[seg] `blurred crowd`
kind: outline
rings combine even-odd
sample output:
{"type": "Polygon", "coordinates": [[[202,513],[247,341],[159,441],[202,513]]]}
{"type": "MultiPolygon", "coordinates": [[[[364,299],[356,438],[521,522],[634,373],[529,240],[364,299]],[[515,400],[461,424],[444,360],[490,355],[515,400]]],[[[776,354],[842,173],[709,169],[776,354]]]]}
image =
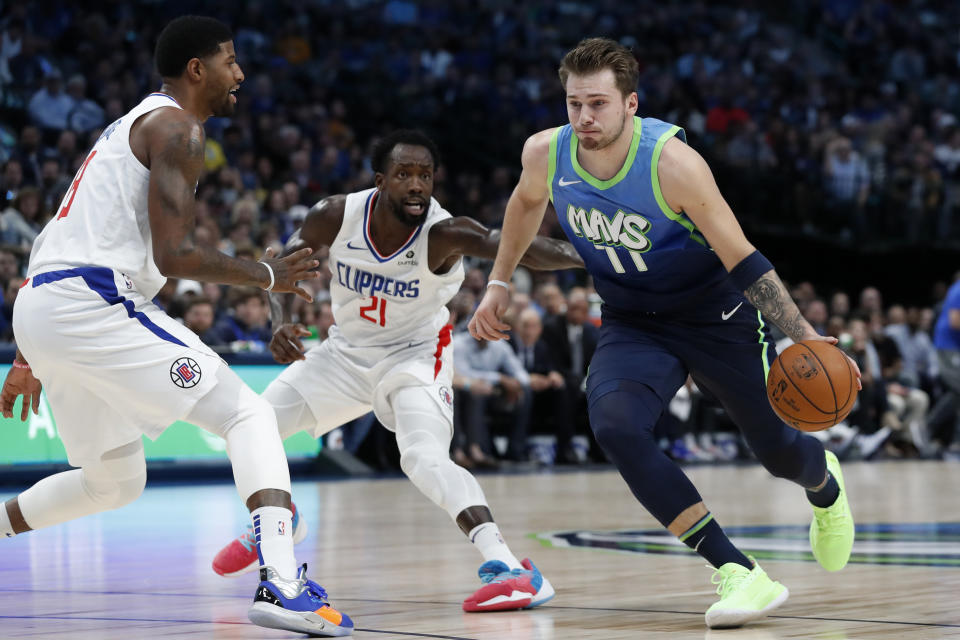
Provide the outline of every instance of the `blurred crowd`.
{"type": "MultiPolygon", "coordinates": [[[[506,2],[502,0],[329,0],[228,3],[212,0],[189,2],[82,3],[48,0],[0,2],[0,338],[10,340],[10,313],[34,237],[53,215],[99,132],[161,84],[152,64],[152,42],[167,20],[187,11],[215,16],[233,26],[238,59],[246,73],[235,118],[207,121],[206,173],[198,186],[196,242],[255,260],[267,246],[280,247],[319,198],[371,185],[370,144],[389,129],[418,126],[433,135],[444,154],[434,194],[449,210],[497,226],[519,169],[519,153],[526,136],[567,119],[556,67],[564,52],[584,36],[606,34],[634,48],[640,63],[639,113],[677,122],[710,164],[745,229],[822,239],[851,246],[954,246],[960,239],[960,4],[920,0],[652,1],[506,2]]],[[[593,454],[578,388],[587,364],[598,302],[581,274],[560,274],[558,278],[518,282],[513,349],[462,347],[457,454],[466,463],[490,464],[492,458],[527,458],[526,436],[547,429],[558,438],[551,457],[570,462],[593,454]],[[477,368],[513,355],[510,372],[476,375],[477,368]],[[546,428],[532,417],[550,416],[546,428]]],[[[894,335],[928,333],[938,297],[927,308],[865,307],[855,316],[806,289],[794,291],[805,312],[860,351],[876,343],[868,371],[877,391],[865,393],[852,436],[829,436],[848,444],[889,429],[882,451],[910,441],[919,452],[951,438],[906,438],[919,419],[922,391],[930,407],[939,395],[935,372],[897,377],[886,334],[899,347],[903,369],[911,369],[894,335]]],[[[267,306],[260,292],[171,280],[156,301],[215,347],[233,351],[263,351],[271,335],[267,306]]],[[[691,382],[664,424],[664,440],[677,457],[695,459],[743,454],[725,431],[722,414],[691,382]],[[716,431],[691,433],[686,425],[715,423],[716,431]]],[[[316,304],[290,299],[290,311],[322,340],[331,323],[327,276],[313,283],[316,304]]],[[[462,321],[483,284],[484,273],[475,269],[452,307],[462,321]]],[[[560,236],[555,216],[548,215],[541,233],[560,236]]]]}
{"type": "MultiPolygon", "coordinates": [[[[512,328],[510,343],[478,343],[467,334],[465,324],[481,292],[467,284],[450,305],[457,324],[454,336],[457,401],[455,456],[464,464],[488,468],[509,461],[579,464],[605,460],[589,433],[583,382],[598,338],[599,299],[590,287],[573,287],[564,295],[552,273],[528,280],[521,274],[505,320],[512,328]]],[[[843,458],[870,459],[945,457],[960,459],[960,271],[956,272],[952,286],[940,281],[932,287],[928,306],[905,306],[894,301],[885,304],[879,289],[869,286],[852,296],[844,291],[818,291],[809,281],[790,286],[791,294],[805,317],[820,334],[836,337],[839,345],[861,369],[863,387],[849,416],[834,428],[813,434],[843,458]]],[[[691,379],[678,391],[657,426],[656,434],[665,453],[683,462],[732,461],[751,457],[736,428],[717,401],[691,379]]],[[[793,343],[773,327],[778,353],[793,343]]],[[[472,278],[483,283],[483,272],[476,268],[472,278]]]]}

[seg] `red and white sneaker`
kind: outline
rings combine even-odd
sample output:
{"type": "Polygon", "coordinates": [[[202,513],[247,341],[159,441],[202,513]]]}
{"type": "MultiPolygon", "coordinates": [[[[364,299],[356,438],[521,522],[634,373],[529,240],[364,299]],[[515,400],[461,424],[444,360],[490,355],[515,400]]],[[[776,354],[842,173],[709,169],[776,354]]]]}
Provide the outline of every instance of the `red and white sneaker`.
{"type": "Polygon", "coordinates": [[[479,577],[484,584],[481,588],[463,602],[463,610],[469,612],[498,611],[532,608],[544,603],[553,598],[555,594],[553,587],[528,558],[522,561],[523,569],[510,570],[506,564],[498,560],[486,561],[478,570],[479,577]]]}
{"type": "MultiPolygon", "coordinates": [[[[215,573],[227,577],[233,577],[259,569],[259,560],[252,525],[248,524],[246,532],[219,551],[213,560],[212,567],[215,573]]],[[[303,541],[307,534],[307,523],[299,514],[296,508],[292,503],[291,508],[292,512],[293,542],[297,544],[303,541]]]]}

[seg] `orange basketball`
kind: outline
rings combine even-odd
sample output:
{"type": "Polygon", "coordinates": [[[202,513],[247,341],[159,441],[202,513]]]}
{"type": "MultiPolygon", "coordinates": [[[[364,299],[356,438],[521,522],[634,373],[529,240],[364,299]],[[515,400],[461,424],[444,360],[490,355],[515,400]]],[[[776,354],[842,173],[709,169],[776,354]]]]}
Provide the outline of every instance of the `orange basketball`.
{"type": "Polygon", "coordinates": [[[858,391],[854,367],[844,353],[836,347],[824,341],[805,341],[790,346],[780,354],[771,367],[767,381],[767,395],[771,405],[778,416],[790,426],[803,431],[818,431],[831,427],[845,418],[853,408],[858,391]]]}

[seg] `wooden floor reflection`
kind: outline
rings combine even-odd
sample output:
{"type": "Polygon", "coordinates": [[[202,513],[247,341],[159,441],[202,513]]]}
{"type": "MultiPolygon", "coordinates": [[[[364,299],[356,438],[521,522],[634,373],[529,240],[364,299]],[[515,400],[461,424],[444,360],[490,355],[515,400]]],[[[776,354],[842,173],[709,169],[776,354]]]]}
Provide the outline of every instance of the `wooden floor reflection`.
{"type": "MultiPolygon", "coordinates": [[[[311,525],[308,539],[296,548],[299,560],[310,562],[310,574],[330,592],[332,602],[355,619],[357,638],[413,638],[550,640],[554,639],[689,638],[749,640],[960,637],[960,463],[849,463],[844,473],[859,529],[854,563],[832,575],[811,562],[805,538],[810,512],[798,487],[771,478],[759,467],[701,467],[687,469],[712,511],[742,547],[758,557],[768,573],[788,586],[792,596],[776,615],[744,629],[712,632],[704,628],[703,613],[715,597],[709,571],[698,557],[675,545],[634,499],[616,473],[609,471],[482,476],[481,482],[500,527],[518,557],[530,556],[557,588],[557,598],[537,610],[495,614],[464,614],[459,603],[479,585],[475,572],[482,559],[444,513],[430,503],[405,479],[296,483],[293,497],[311,525]]],[[[209,569],[213,553],[245,526],[245,514],[232,485],[150,487],[139,501],[121,510],[0,542],[0,638],[293,638],[301,636],[256,628],[246,621],[246,609],[254,590],[255,576],[221,579],[209,569]]]]}

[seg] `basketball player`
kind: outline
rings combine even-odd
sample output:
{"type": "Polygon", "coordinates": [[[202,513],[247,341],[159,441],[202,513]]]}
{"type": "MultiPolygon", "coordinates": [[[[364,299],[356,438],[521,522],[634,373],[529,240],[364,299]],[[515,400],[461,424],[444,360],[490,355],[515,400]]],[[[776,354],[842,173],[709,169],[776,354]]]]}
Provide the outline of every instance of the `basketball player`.
{"type": "Polygon", "coordinates": [[[0,533],[10,536],[125,505],[140,496],[147,478],[141,434],[155,438],[172,422],[184,419],[225,438],[239,494],[251,512],[261,573],[249,619],[260,625],[326,636],[350,635],[351,620],[326,604],[324,590],[306,577],[306,564],[298,572],[293,552],[289,473],[273,410],[191,332],[150,302],[169,277],[251,286],[309,296],[296,282],[317,276],[310,271],[319,264],[306,249],[281,259],[267,257],[259,262],[238,260],[193,243],[194,193],[204,162],[204,121],[211,116],[231,116],[243,76],[228,27],[211,18],[186,16],[173,20],[158,36],[156,62],[163,86],[105,129],[78,172],[57,213],[34,242],[26,280],[15,304],[13,324],[19,351],[2,390],[2,413],[10,418],[17,395],[23,395],[22,420],[31,404],[36,413],[43,382],[71,465],[80,468],[47,477],[8,502],[0,512],[0,533]]]}
{"type": "MultiPolygon", "coordinates": [[[[458,290],[464,277],[461,255],[494,258],[499,234],[468,217],[453,217],[431,196],[438,154],[435,144],[421,132],[401,130],[384,137],[371,152],[376,187],[352,194],[326,197],[311,209],[300,230],[288,241],[287,252],[330,246],[331,294],[335,321],[328,339],[304,354],[300,338],[309,334],[302,325],[284,324],[276,297],[272,295],[276,330],[270,349],[280,363],[294,362],[262,393],[276,412],[282,439],[304,429],[317,437],[373,409],[381,423],[396,433],[401,467],[417,488],[448,513],[485,558],[478,572],[484,585],[462,603],[466,612],[536,607],[554,596],[553,588],[529,560],[518,561],[504,541],[476,478],[449,458],[453,413],[451,328],[446,304],[458,290]]],[[[584,266],[571,244],[538,236],[519,261],[534,269],[561,269],[584,266]]],[[[216,573],[234,576],[256,565],[249,538],[242,536],[223,549],[213,562],[216,573]]]]}
{"type": "Polygon", "coordinates": [[[552,201],[564,230],[583,258],[604,303],[601,336],[590,367],[587,385],[590,422],[597,439],[640,502],[671,532],[715,566],[720,599],[705,612],[708,627],[738,626],[763,616],[786,600],[789,592],[731,544],[685,474],[658,449],[652,427],[688,375],[720,399],[762,464],[774,475],[792,480],[805,488],[814,513],[809,536],[816,560],[829,571],[842,569],[849,557],[855,532],[838,462],[816,439],[788,427],[775,416],[765,396],[765,379],[775,353],[764,321],[772,321],[794,340],[837,340],[819,336],[799,313],[769,261],[748,242],[701,156],[687,145],[681,128],[655,119],[636,117],[638,65],[631,52],[611,39],[586,39],[564,57],[558,73],[566,91],[569,125],[539,132],[527,140],[522,155],[522,175],[507,205],[501,242],[485,295],[468,327],[476,338],[502,340],[508,327],[499,320],[510,302],[507,284],[519,258],[540,226],[548,199],[552,201]]]}

